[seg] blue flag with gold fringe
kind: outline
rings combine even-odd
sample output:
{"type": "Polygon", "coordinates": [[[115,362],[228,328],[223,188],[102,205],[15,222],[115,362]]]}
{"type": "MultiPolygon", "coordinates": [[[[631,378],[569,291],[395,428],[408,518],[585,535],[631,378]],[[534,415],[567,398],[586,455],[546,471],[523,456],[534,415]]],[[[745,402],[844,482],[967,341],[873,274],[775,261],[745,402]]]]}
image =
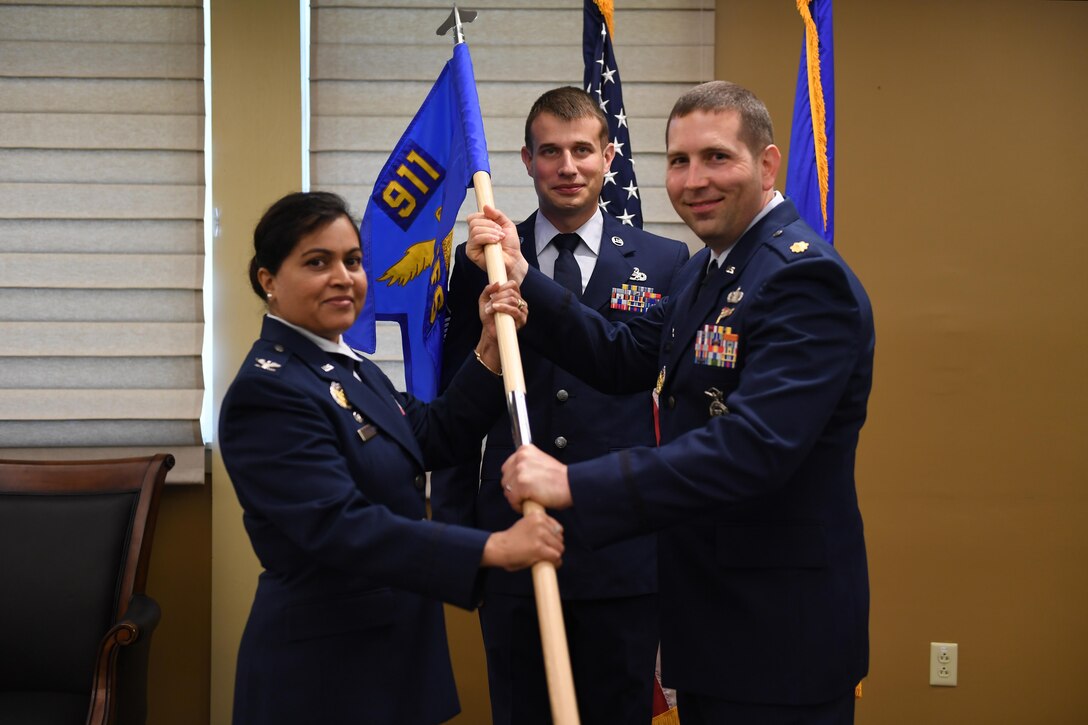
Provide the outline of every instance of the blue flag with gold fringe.
{"type": "Polygon", "coordinates": [[[363,261],[369,283],[365,307],[354,325],[343,335],[348,345],[372,354],[376,347],[375,320],[396,321],[401,327],[407,388],[415,396],[428,402],[436,395],[441,366],[441,350],[446,318],[445,305],[454,223],[475,171],[490,172],[487,147],[468,45],[456,44],[453,54],[375,181],[360,227],[363,261]]]}
{"type": "Polygon", "coordinates": [[[642,228],[643,222],[641,203],[633,165],[633,155],[623,100],[619,73],[612,42],[612,2],[600,3],[593,0],[584,0],[583,43],[584,83],[587,93],[595,96],[608,121],[609,137],[616,148],[610,171],[606,173],[599,203],[602,210],[613,215],[626,224],[642,228]]]}
{"type": "Polygon", "coordinates": [[[832,20],[832,0],[796,0],[805,28],[805,37],[802,47],[795,100],[787,169],[786,194],[794,203],[803,219],[829,242],[833,243],[834,225],[835,106],[832,20]]]}

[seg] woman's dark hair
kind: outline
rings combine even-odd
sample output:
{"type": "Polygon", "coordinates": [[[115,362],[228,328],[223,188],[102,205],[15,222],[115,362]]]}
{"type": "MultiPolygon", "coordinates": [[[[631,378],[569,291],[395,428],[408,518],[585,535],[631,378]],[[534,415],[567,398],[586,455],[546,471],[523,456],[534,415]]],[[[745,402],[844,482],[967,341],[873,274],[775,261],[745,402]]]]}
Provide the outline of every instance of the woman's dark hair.
{"type": "Polygon", "coordinates": [[[291,193],[276,201],[264,214],[254,229],[254,255],[249,264],[249,278],[255,293],[264,301],[267,296],[259,281],[258,270],[264,268],[275,276],[284,261],[302,238],[321,229],[342,217],[347,217],[356,226],[345,200],[334,193],[318,191],[291,193]]]}

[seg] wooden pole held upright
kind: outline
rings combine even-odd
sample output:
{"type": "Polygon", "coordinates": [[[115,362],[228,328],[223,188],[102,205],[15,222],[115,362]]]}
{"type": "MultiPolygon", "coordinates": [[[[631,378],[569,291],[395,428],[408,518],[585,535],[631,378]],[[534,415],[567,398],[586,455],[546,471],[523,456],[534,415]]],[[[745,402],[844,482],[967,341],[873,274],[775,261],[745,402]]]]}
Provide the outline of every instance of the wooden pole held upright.
{"type": "MultiPolygon", "coordinates": [[[[549,562],[540,561],[531,568],[553,721],[556,725],[579,725],[579,719],[555,567],[549,562]]],[[[531,442],[525,399],[526,387],[522,368],[515,321],[508,315],[496,312],[495,319],[504,383],[515,446],[531,442]]],[[[502,283],[507,280],[502,251],[499,244],[490,244],[484,249],[489,281],[502,283]]],[[[473,177],[477,208],[482,211],[485,205],[495,207],[491,180],[488,172],[478,171],[473,177]]],[[[534,501],[524,501],[523,513],[544,511],[544,507],[534,501]]]]}

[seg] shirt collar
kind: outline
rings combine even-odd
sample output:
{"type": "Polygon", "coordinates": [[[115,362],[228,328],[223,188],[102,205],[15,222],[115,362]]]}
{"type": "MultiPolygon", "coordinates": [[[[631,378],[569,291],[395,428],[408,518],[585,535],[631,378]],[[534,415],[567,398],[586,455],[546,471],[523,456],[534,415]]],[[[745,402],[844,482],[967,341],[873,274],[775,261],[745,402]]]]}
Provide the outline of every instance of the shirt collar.
{"type": "Polygon", "coordinates": [[[357,353],[344,343],[342,335],[338,337],[337,342],[333,342],[317,335],[306,329],[285,320],[268,312],[266,316],[294,330],[309,340],[316,346],[323,351],[332,354],[339,354],[344,355],[357,361],[362,360],[357,353]]]}
{"type": "MultiPolygon", "coordinates": [[[[598,207],[595,212],[587,222],[574,231],[595,255],[599,255],[600,244],[603,231],[603,215],[598,207]]],[[[551,241],[554,237],[560,233],[550,221],[543,214],[538,212],[536,216],[534,231],[536,251],[539,258],[540,253],[551,241]]]]}
{"type": "MultiPolygon", "coordinates": [[[[753,219],[740,236],[737,241],[741,238],[757,223],[768,214],[774,208],[784,201],[784,196],[777,190],[775,190],[771,198],[753,219]]],[[[736,243],[734,244],[718,253],[711,252],[710,261],[718,261],[720,267],[736,243]]]]}

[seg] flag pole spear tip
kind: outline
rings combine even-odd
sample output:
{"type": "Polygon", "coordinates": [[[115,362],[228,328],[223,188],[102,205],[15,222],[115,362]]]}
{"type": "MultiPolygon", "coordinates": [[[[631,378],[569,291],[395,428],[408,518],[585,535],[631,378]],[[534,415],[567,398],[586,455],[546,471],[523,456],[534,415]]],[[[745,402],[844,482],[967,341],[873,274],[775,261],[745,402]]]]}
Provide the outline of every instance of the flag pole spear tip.
{"type": "Polygon", "coordinates": [[[455,30],[454,35],[454,45],[458,45],[465,42],[462,23],[470,23],[476,18],[478,13],[473,10],[469,10],[459,11],[456,5],[454,5],[450,15],[437,30],[436,34],[440,36],[445,35],[451,28],[455,30]]]}

